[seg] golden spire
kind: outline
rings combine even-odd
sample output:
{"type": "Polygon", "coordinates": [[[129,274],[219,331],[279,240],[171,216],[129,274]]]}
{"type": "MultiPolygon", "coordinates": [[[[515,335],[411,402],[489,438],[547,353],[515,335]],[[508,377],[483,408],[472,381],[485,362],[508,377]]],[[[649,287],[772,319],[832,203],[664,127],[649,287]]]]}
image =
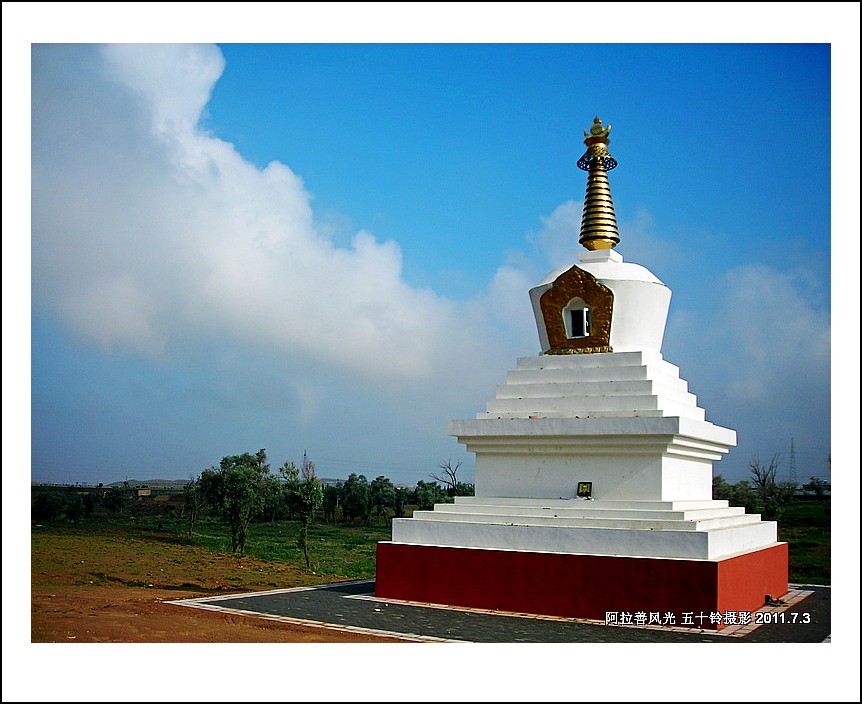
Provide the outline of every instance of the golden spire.
{"type": "Polygon", "coordinates": [[[607,150],[611,126],[604,127],[599,117],[595,118],[589,132],[584,131],[587,152],[577,161],[577,166],[588,173],[587,188],[583,212],[579,241],[587,250],[610,249],[616,246],[620,240],[607,176],[607,172],[616,167],[617,163],[607,150]]]}

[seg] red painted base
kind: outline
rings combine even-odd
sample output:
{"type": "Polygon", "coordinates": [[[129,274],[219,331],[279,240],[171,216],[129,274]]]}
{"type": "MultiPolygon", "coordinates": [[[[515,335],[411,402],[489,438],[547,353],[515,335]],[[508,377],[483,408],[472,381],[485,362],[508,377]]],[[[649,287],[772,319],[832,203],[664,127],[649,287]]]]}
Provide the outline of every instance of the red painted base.
{"type": "Polygon", "coordinates": [[[778,598],[788,592],[788,545],[783,543],[719,561],[579,555],[463,548],[380,542],[377,548],[376,597],[503,611],[605,620],[607,613],[675,613],[675,624],[718,629],[728,624],[698,617],[712,613],[753,612],[764,605],[766,594],[778,598]],[[695,614],[689,624],[683,614],[695,614]]]}

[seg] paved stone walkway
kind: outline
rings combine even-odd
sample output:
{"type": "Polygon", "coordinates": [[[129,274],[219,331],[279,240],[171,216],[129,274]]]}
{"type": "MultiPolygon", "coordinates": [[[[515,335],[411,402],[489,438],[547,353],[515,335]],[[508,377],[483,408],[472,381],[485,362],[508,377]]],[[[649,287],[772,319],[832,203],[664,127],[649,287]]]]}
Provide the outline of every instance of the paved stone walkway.
{"type": "Polygon", "coordinates": [[[779,606],[766,606],[754,613],[750,625],[731,625],[719,631],[668,625],[609,625],[602,621],[515,614],[376,599],[374,580],[361,580],[311,587],[173,601],[180,606],[237,613],[291,623],[397,637],[412,642],[535,643],[718,642],[803,643],[829,642],[831,630],[831,588],[822,586],[793,585],[779,606]]]}

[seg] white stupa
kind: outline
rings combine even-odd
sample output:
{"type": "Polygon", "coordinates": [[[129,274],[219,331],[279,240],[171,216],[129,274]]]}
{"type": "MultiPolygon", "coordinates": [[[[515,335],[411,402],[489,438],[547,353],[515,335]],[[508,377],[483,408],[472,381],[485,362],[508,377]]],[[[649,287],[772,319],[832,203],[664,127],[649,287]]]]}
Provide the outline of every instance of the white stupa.
{"type": "Polygon", "coordinates": [[[783,595],[787,590],[787,545],[777,541],[777,525],[712,497],[713,464],[736,444],[736,432],[710,423],[675,366],[664,360],[660,351],[672,292],[644,266],[626,262],[614,248],[619,240],[607,174],[617,164],[607,151],[609,130],[597,117],[585,140],[588,149],[577,165],[589,173],[580,240],[585,248],[571,267],[553,272],[530,291],[542,354],[520,359],[477,418],[449,421],[449,433],[476,455],[476,493],[393,522],[392,540],[378,546],[377,596],[556,615],[593,617],[627,608],[647,610],[757,609],[767,595],[783,595]]]}

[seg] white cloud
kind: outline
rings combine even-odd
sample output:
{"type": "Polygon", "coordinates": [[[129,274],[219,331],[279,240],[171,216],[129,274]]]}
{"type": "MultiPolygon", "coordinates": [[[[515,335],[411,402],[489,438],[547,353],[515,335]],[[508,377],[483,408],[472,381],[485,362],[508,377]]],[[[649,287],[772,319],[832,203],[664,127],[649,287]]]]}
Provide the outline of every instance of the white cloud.
{"type": "Polygon", "coordinates": [[[805,272],[781,271],[765,264],[753,263],[727,270],[703,296],[701,302],[680,301],[669,321],[667,338],[672,338],[674,350],[669,360],[678,366],[710,420],[737,430],[739,446],[717,469],[734,480],[747,477],[750,456],[787,452],[792,438],[807,451],[810,463],[809,475],[828,471],[824,463],[830,447],[830,315],[819,303],[821,297],[805,272]]]}
{"type": "Polygon", "coordinates": [[[680,270],[686,263],[691,253],[682,249],[668,238],[655,234],[656,226],[652,213],[643,207],[636,210],[632,218],[617,220],[620,236],[619,252],[627,261],[639,264],[653,270],[654,275],[659,269],[663,272],[672,269],[680,270]]]}
{"type": "Polygon", "coordinates": [[[225,59],[215,45],[149,44],[111,44],[101,46],[106,75],[122,84],[143,99],[145,108],[151,112],[153,125],[156,132],[167,134],[174,131],[187,131],[194,128],[211,95],[212,89],[225,68],[225,59]]]}
{"type": "MultiPolygon", "coordinates": [[[[552,269],[576,262],[582,203],[561,202],[528,237],[534,249],[527,257],[513,252],[476,299],[456,302],[404,282],[400,246],[360,230],[334,244],[332,226],[320,226],[301,176],[277,161],[261,169],[244,160],[232,145],[201,129],[199,122],[225,61],[216,47],[34,45],[32,68],[32,310],[51,313],[91,345],[169,360],[190,370],[212,340],[244,361],[232,364],[227,358],[204,384],[229,374],[281,381],[276,392],[294,398],[271,422],[279,429],[330,425],[337,412],[350,421],[367,414],[390,415],[393,434],[406,438],[408,426],[425,437],[443,437],[446,420],[479,411],[518,356],[537,354],[538,342],[527,291],[552,269]]],[[[667,359],[680,366],[682,376],[713,395],[704,406],[737,428],[755,416],[806,423],[808,416],[794,409],[820,406],[829,389],[829,322],[820,297],[807,295],[811,283],[805,275],[749,264],[736,269],[693,300],[675,299],[668,331],[678,349],[667,359]]],[[[685,262],[659,235],[647,210],[620,224],[622,255],[647,267],[685,262]]],[[[215,391],[228,407],[237,397],[231,385],[215,391]]]]}
{"type": "Polygon", "coordinates": [[[829,375],[830,355],[830,326],[828,313],[818,308],[806,297],[805,273],[782,272],[763,264],[748,264],[726,271],[709,295],[714,306],[699,309],[697,313],[685,310],[673,319],[674,335],[686,341],[686,347],[692,355],[708,360],[710,367],[720,373],[719,383],[724,392],[737,401],[761,401],[772,398],[784,388],[805,386],[809,381],[821,385],[829,375]]]}
{"type": "Polygon", "coordinates": [[[488,296],[485,304],[490,314],[503,324],[519,332],[524,339],[528,340],[534,337],[538,346],[538,342],[531,304],[528,293],[529,289],[538,283],[530,274],[529,270],[520,269],[510,265],[503,265],[497,269],[488,287],[488,296]],[[526,334],[526,330],[530,330],[530,335],[526,334]]]}
{"type": "Polygon", "coordinates": [[[530,235],[530,239],[538,248],[550,265],[549,271],[565,266],[570,265],[576,261],[577,252],[581,250],[579,239],[583,205],[581,201],[570,200],[558,205],[550,215],[540,217],[543,226],[541,230],[530,235]]]}
{"type": "Polygon", "coordinates": [[[428,290],[411,288],[402,278],[402,253],[396,241],[380,242],[366,230],[355,234],[349,247],[337,247],[315,228],[310,198],[300,177],[278,161],[261,170],[245,161],[231,145],[197,127],[214,84],[225,66],[221,52],[214,46],[121,45],[65,51],[55,46],[34,49],[33,254],[34,304],[57,314],[83,337],[102,346],[153,356],[167,354],[191,334],[226,335],[255,344],[306,355],[367,378],[428,380],[457,350],[475,350],[489,323],[474,306],[459,307],[428,290]]]}
{"type": "Polygon", "coordinates": [[[796,388],[806,387],[813,381],[820,384],[829,377],[830,355],[830,327],[828,315],[815,309],[807,292],[805,273],[780,272],[763,264],[748,264],[727,272],[720,284],[721,301],[709,328],[701,332],[713,350],[725,350],[733,360],[733,365],[724,365],[727,375],[725,391],[739,401],[774,401],[784,383],[796,388]]]}
{"type": "MultiPolygon", "coordinates": [[[[548,270],[541,275],[576,262],[578,252],[583,251],[579,241],[581,223],[583,212],[583,201],[569,200],[558,205],[550,215],[539,217],[543,227],[527,236],[537,251],[537,255],[549,264],[548,270]]],[[[661,266],[664,270],[671,266],[680,266],[686,259],[686,253],[667,239],[655,234],[656,226],[651,211],[641,207],[631,218],[616,218],[621,241],[616,250],[627,261],[637,263],[648,268],[661,266]]]]}

